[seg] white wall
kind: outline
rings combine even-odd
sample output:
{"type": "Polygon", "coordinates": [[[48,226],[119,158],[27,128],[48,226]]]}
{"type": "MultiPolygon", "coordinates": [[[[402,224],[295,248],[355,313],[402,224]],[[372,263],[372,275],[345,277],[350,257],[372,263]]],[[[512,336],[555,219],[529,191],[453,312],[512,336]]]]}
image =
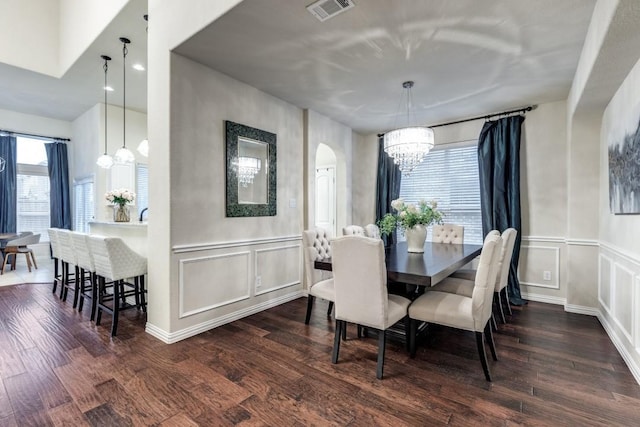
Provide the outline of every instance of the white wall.
{"type": "Polygon", "coordinates": [[[36,134],[46,136],[67,138],[71,138],[72,134],[72,127],[71,122],[15,112],[15,111],[0,109],[0,128],[6,130],[36,134]]]}
{"type": "Polygon", "coordinates": [[[305,225],[306,229],[315,224],[315,172],[317,147],[321,144],[326,145],[332,149],[336,157],[336,230],[340,230],[346,226],[352,224],[352,176],[353,154],[353,132],[350,128],[312,110],[305,110],[306,118],[306,148],[307,156],[305,168],[314,173],[307,173],[307,192],[305,196],[305,204],[308,210],[305,225]]]}
{"type": "Polygon", "coordinates": [[[364,137],[354,133],[353,146],[353,157],[354,161],[352,165],[353,173],[353,187],[352,191],[353,213],[353,223],[359,225],[365,225],[371,223],[375,223],[376,206],[378,147],[378,138],[376,134],[371,134],[364,137]]]}

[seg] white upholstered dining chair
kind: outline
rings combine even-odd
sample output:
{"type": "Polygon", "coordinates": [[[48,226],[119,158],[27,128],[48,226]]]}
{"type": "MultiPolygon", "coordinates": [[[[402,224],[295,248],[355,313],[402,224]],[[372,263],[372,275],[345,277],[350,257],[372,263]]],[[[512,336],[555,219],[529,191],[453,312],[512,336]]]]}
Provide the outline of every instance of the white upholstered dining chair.
{"type": "Polygon", "coordinates": [[[303,238],[306,286],[308,291],[308,296],[307,309],[305,319],[305,324],[309,324],[312,309],[315,297],[329,301],[327,316],[330,316],[335,298],[333,278],[332,272],[315,269],[314,264],[315,260],[320,260],[331,257],[332,253],[329,241],[329,234],[325,229],[319,228],[303,231],[303,238]]]}
{"type": "MultiPolygon", "coordinates": [[[[387,274],[385,262],[385,253],[382,240],[358,236],[343,236],[332,240],[332,265],[334,277],[335,295],[335,308],[336,326],[332,362],[337,363],[339,354],[340,342],[340,335],[344,336],[347,322],[356,323],[360,326],[376,329],[378,333],[378,348],[376,377],[382,380],[383,372],[386,337],[386,330],[391,326],[406,317],[410,300],[401,296],[388,294],[387,287],[387,274]]],[[[408,326],[407,320],[404,327],[408,326]]]]}
{"type": "Polygon", "coordinates": [[[485,239],[475,277],[475,285],[471,296],[429,290],[413,302],[409,308],[409,316],[411,320],[410,341],[410,355],[415,358],[416,348],[416,337],[417,325],[419,321],[475,332],[479,356],[486,380],[491,382],[491,376],[487,360],[484,344],[485,338],[489,345],[493,358],[497,362],[497,356],[489,320],[491,318],[492,300],[502,240],[500,236],[490,234],[485,239]]]}
{"type": "Polygon", "coordinates": [[[439,243],[464,244],[464,226],[453,224],[444,223],[446,224],[434,224],[432,228],[432,243],[439,243]]]}
{"type": "MultiPolygon", "coordinates": [[[[508,228],[502,234],[502,243],[498,265],[498,271],[495,283],[494,296],[496,308],[503,323],[506,323],[506,319],[503,309],[503,303],[506,303],[509,313],[511,314],[507,289],[509,273],[517,232],[514,228],[508,228]],[[503,294],[505,301],[503,302],[503,294]]],[[[476,272],[476,270],[465,269],[459,270],[433,287],[432,289],[437,291],[453,293],[469,296],[472,294],[476,272]]],[[[493,230],[491,233],[499,234],[498,230],[493,230]]]]}
{"type": "Polygon", "coordinates": [[[371,238],[380,239],[381,235],[379,227],[375,224],[371,223],[372,224],[367,224],[364,228],[364,232],[365,236],[371,238]]]}
{"type": "Polygon", "coordinates": [[[365,230],[363,227],[356,225],[348,225],[350,226],[343,227],[342,232],[343,235],[352,235],[365,236],[365,230]]]}

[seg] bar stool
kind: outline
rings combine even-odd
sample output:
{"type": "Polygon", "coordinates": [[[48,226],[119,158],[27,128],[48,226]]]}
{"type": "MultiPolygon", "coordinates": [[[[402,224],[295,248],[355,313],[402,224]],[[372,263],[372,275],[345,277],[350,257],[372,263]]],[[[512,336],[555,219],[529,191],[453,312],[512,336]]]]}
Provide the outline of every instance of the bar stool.
{"type": "Polygon", "coordinates": [[[85,298],[91,300],[91,309],[90,320],[94,320],[95,316],[97,299],[96,274],[95,266],[88,242],[88,235],[83,233],[75,232],[71,232],[71,238],[79,270],[79,288],[78,292],[80,298],[78,307],[78,311],[82,312],[85,298]],[[89,283],[87,286],[87,278],[89,283]]]}
{"type": "Polygon", "coordinates": [[[62,265],[62,300],[66,301],[69,288],[74,290],[73,308],[76,308],[79,300],[79,268],[77,265],[76,257],[71,238],[71,231],[64,229],[58,229],[57,233],[62,265]],[[69,270],[72,265],[75,271],[72,274],[69,270]]]}
{"type": "Polygon", "coordinates": [[[52,257],[54,261],[54,274],[52,291],[55,295],[58,283],[60,283],[61,293],[60,298],[62,298],[63,289],[62,280],[62,276],[59,270],[59,265],[61,257],[60,252],[60,247],[57,233],[58,229],[56,228],[49,228],[48,231],[51,248],[52,257]]]}
{"type": "Polygon", "coordinates": [[[98,280],[96,326],[100,324],[103,310],[112,314],[112,321],[111,336],[115,336],[117,331],[119,312],[125,309],[136,308],[146,311],[144,276],[147,272],[147,259],[134,251],[126,245],[122,239],[113,237],[89,236],[89,247],[92,254],[98,280]],[[113,294],[107,294],[104,289],[107,279],[113,281],[113,294]],[[135,305],[128,304],[126,299],[132,295],[135,299],[135,305]],[[134,283],[126,282],[127,278],[134,278],[134,283]],[[125,286],[129,288],[125,291],[125,286]]]}

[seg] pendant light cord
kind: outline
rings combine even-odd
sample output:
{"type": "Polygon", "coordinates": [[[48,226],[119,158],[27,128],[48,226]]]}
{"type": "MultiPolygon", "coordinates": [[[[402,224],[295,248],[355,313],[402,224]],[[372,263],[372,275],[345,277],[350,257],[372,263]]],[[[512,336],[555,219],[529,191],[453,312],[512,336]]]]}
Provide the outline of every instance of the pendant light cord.
{"type": "Polygon", "coordinates": [[[104,155],[107,155],[107,131],[108,133],[107,126],[107,91],[108,93],[107,86],[107,82],[108,62],[111,58],[105,55],[100,56],[104,61],[103,69],[104,71],[104,93],[105,115],[105,119],[104,123],[105,129],[104,155]]]}
{"type": "Polygon", "coordinates": [[[128,51],[127,47],[127,43],[129,43],[129,39],[124,38],[119,39],[123,42],[123,147],[126,148],[126,58],[128,51]]]}

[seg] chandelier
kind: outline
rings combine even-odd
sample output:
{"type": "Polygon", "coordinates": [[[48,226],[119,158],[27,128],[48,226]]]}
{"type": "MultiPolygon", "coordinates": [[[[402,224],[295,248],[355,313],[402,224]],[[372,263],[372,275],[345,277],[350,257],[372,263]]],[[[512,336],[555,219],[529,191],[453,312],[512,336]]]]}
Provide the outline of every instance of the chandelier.
{"type": "MultiPolygon", "coordinates": [[[[384,149],[387,154],[392,157],[395,163],[403,174],[409,175],[417,165],[423,161],[424,157],[434,146],[434,131],[430,128],[417,126],[411,127],[407,127],[395,129],[384,134],[384,149]]],[[[407,125],[409,124],[412,101],[411,89],[414,85],[414,81],[405,81],[402,86],[406,91],[406,105],[407,125]]]]}
{"type": "Polygon", "coordinates": [[[238,181],[241,186],[245,188],[250,184],[254,182],[255,175],[260,171],[261,167],[261,160],[257,158],[251,157],[238,157],[238,181]]]}

